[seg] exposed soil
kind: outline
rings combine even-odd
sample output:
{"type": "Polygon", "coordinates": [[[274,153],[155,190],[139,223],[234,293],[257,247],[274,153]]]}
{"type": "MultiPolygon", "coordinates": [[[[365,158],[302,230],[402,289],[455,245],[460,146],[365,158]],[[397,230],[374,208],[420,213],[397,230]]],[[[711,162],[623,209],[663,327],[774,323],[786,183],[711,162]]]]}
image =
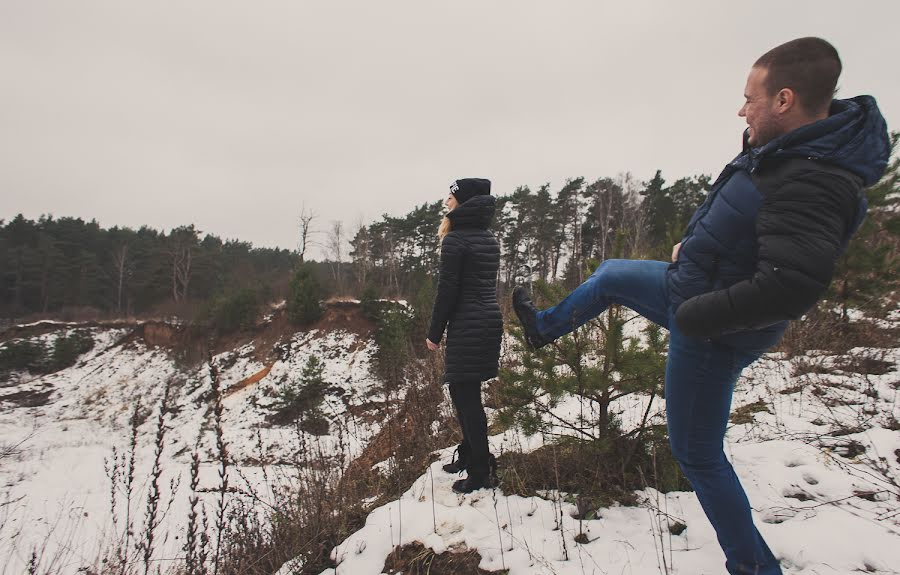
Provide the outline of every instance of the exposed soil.
{"type": "Polygon", "coordinates": [[[183,335],[185,331],[183,327],[166,323],[153,321],[155,322],[147,322],[136,327],[137,335],[141,336],[147,344],[152,346],[171,347],[175,346],[183,341],[183,335]]]}
{"type": "Polygon", "coordinates": [[[49,397],[54,391],[52,388],[47,390],[26,390],[13,393],[6,395],[0,396],[0,402],[6,402],[14,404],[17,407],[37,407],[45,405],[49,402],[49,397]]]}
{"type": "Polygon", "coordinates": [[[791,322],[782,341],[771,350],[783,352],[789,357],[803,356],[809,349],[826,350],[836,354],[844,354],[856,347],[877,348],[893,348],[900,339],[900,328],[879,326],[874,322],[866,320],[854,322],[843,322],[818,311],[812,311],[804,321],[791,322]]]}
{"type": "Polygon", "coordinates": [[[838,364],[836,368],[845,372],[856,373],[866,375],[883,375],[895,370],[895,366],[893,362],[884,361],[880,359],[863,356],[852,356],[845,361],[838,364]]]}
{"type": "Polygon", "coordinates": [[[596,510],[617,503],[624,505],[637,505],[636,491],[650,485],[662,492],[692,490],[673,457],[661,429],[655,429],[640,438],[609,434],[606,438],[592,442],[568,439],[555,443],[548,444],[528,453],[508,452],[498,456],[498,473],[504,493],[530,497],[544,490],[558,490],[568,494],[577,509],[574,519],[597,519],[596,510]]]}
{"type": "Polygon", "coordinates": [[[441,409],[444,399],[443,387],[438,383],[442,372],[430,366],[416,372],[402,402],[390,401],[384,404],[368,404],[373,411],[366,415],[379,415],[384,422],[382,428],[367,444],[360,455],[350,463],[344,474],[344,478],[353,478],[370,486],[369,496],[402,493],[423,473],[434,459],[432,454],[435,450],[449,446],[459,440],[454,434],[456,426],[445,419],[446,415],[441,409]],[[391,472],[390,477],[385,477],[373,469],[374,464],[393,458],[397,465],[391,472]]]}
{"type": "Polygon", "coordinates": [[[734,410],[730,418],[731,424],[746,424],[753,423],[754,419],[754,414],[763,412],[767,413],[771,413],[767,403],[761,399],[755,402],[738,407],[734,410]]]}
{"type": "Polygon", "coordinates": [[[417,541],[394,549],[387,557],[382,571],[384,573],[411,575],[476,575],[506,574],[509,570],[489,571],[478,568],[482,556],[476,551],[464,549],[450,550],[437,554],[417,541]]]}
{"type": "Polygon", "coordinates": [[[326,304],[325,312],[319,320],[312,325],[309,329],[318,329],[326,331],[341,329],[354,333],[364,338],[368,338],[373,334],[376,327],[375,323],[364,315],[358,302],[343,300],[329,300],[326,304]]]}
{"type": "Polygon", "coordinates": [[[227,389],[224,394],[226,397],[249,386],[259,382],[261,380],[269,373],[274,365],[274,362],[270,363],[264,368],[251,376],[240,381],[234,384],[227,389]]]}

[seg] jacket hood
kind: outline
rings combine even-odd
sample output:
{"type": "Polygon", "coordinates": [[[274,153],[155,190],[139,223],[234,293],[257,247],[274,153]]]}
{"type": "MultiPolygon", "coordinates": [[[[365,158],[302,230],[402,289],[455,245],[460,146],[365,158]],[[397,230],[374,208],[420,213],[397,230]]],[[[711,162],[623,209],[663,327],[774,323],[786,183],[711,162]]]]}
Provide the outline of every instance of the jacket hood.
{"type": "Polygon", "coordinates": [[[773,140],[761,147],[750,151],[755,160],[767,157],[804,157],[834,164],[855,174],[863,180],[865,186],[870,186],[881,180],[890,158],[890,140],[885,121],[873,97],[864,95],[845,100],[833,99],[828,118],[806,125],[773,140]]]}
{"type": "Polygon", "coordinates": [[[468,228],[488,229],[494,217],[496,205],[496,199],[491,195],[479,195],[471,198],[458,206],[447,214],[447,218],[451,218],[453,229],[468,228]]]}

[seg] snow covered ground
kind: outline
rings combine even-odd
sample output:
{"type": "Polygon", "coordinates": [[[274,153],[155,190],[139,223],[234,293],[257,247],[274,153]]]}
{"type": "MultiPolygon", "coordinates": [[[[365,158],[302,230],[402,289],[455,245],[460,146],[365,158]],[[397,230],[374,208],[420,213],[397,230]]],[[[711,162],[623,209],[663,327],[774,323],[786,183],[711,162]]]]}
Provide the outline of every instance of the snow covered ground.
{"type": "MultiPolygon", "coordinates": [[[[173,382],[172,413],[168,416],[161,484],[163,502],[172,501],[163,519],[157,557],[176,557],[184,539],[190,457],[195,447],[201,455],[201,488],[214,490],[218,484],[208,368],[185,369],[164,350],[127,338],[128,329],[92,329],[96,346],[69,369],[39,378],[20,373],[0,389],[0,397],[21,392],[50,393],[47,405],[28,407],[0,401],[0,500],[0,574],[21,573],[35,547],[46,550],[41,564],[67,574],[94,560],[114,535],[110,514],[110,483],[106,470],[115,447],[120,457],[127,454],[133,405],[142,405],[135,474],[138,479],[130,511],[140,531],[153,456],[156,414],[167,383],[173,382]]],[[[736,421],[729,429],[727,450],[754,506],[757,524],[789,574],[900,573],[900,348],[889,350],[856,349],[841,357],[814,352],[789,360],[772,353],[753,365],[739,382],[734,401],[736,421]]],[[[400,499],[373,510],[364,527],[334,548],[337,567],[324,575],[380,574],[388,553],[398,545],[418,541],[437,552],[466,548],[479,551],[484,569],[509,569],[509,573],[723,574],[724,557],[693,493],[640,492],[641,506],[602,508],[595,520],[577,521],[564,493],[525,498],[484,490],[462,497],[449,489],[455,478],[439,468],[450,455],[447,449],[400,499]],[[677,536],[668,530],[676,521],[688,527],[677,536]]],[[[302,438],[295,430],[265,425],[275,391],[300,372],[311,354],[324,361],[326,380],[334,386],[323,407],[331,420],[341,423],[341,431],[313,440],[325,451],[356,457],[380,428],[380,420],[358,416],[360,406],[384,400],[371,370],[373,345],[346,331],[299,333],[282,346],[275,361],[262,363],[252,344],[215,356],[223,399],[225,440],[237,467],[230,470],[230,485],[266,491],[271,485],[258,462],[267,460],[270,472],[292,459],[302,438]]],[[[540,436],[527,437],[513,429],[491,438],[493,452],[530,451],[543,445],[540,436]]],[[[647,405],[643,397],[626,397],[613,407],[626,428],[636,424],[647,405]]],[[[557,406],[559,415],[577,413],[579,403],[572,397],[557,406]]],[[[127,508],[118,493],[119,530],[127,508]]],[[[60,331],[40,337],[50,340],[73,327],[61,326],[60,331]]],[[[210,512],[215,493],[203,494],[210,512]]],[[[628,334],[638,336],[640,325],[633,325],[628,334]]]]}
{"type": "MultiPolygon", "coordinates": [[[[759,529],[782,562],[784,572],[805,574],[900,573],[900,402],[900,349],[884,350],[855,349],[844,356],[825,356],[813,352],[787,362],[776,355],[765,357],[745,372],[735,393],[735,413],[745,415],[748,422],[731,425],[726,448],[749,495],[759,529]],[[839,370],[835,374],[805,373],[812,365],[839,370]],[[880,374],[854,373],[862,366],[880,374]]],[[[434,463],[401,498],[373,511],[362,529],[338,545],[332,555],[339,565],[322,575],[380,574],[388,554],[397,546],[418,541],[438,554],[447,550],[477,549],[482,558],[480,567],[489,570],[508,569],[510,574],[724,574],[724,557],[694,494],[682,492],[663,494],[651,489],[640,492],[641,506],[602,508],[596,520],[577,521],[575,507],[558,494],[527,498],[485,490],[461,497],[450,490],[456,477],[441,471],[441,461],[434,463]],[[678,535],[672,535],[668,528],[677,521],[688,527],[678,535]],[[580,532],[586,534],[588,543],[575,543],[580,532]]],[[[512,431],[491,438],[493,452],[540,446],[540,439],[523,437],[512,431]]],[[[640,412],[642,403],[633,401],[621,410],[640,412]]],[[[292,572],[288,563],[278,575],[292,572]]],[[[441,460],[449,459],[450,450],[445,450],[441,460]]],[[[574,409],[564,401],[560,409],[574,409]]]]}
{"type": "MultiPolygon", "coordinates": [[[[96,345],[73,366],[53,374],[38,377],[16,373],[0,390],[0,398],[31,392],[49,393],[48,404],[27,408],[10,401],[0,401],[0,455],[0,505],[0,573],[21,573],[37,548],[42,572],[72,573],[95,560],[117,531],[121,533],[127,512],[139,533],[143,525],[159,408],[167,383],[172,383],[171,411],[166,419],[162,475],[160,481],[162,518],[156,555],[161,558],[179,556],[188,512],[189,463],[194,448],[201,454],[200,490],[214,490],[219,484],[211,405],[210,370],[205,365],[198,369],[184,368],[167,351],[127,337],[130,329],[90,329],[96,345]],[[127,507],[121,487],[117,494],[118,530],[112,524],[109,470],[115,449],[121,463],[128,454],[133,408],[140,405],[133,498],[127,507]]],[[[268,493],[281,464],[288,470],[301,441],[313,443],[326,454],[343,450],[346,457],[355,457],[379,428],[379,421],[362,420],[345,412],[350,408],[378,399],[377,381],[370,372],[374,344],[346,331],[297,333],[280,351],[280,358],[267,366],[255,359],[254,343],[214,357],[223,394],[223,429],[230,456],[237,465],[229,471],[231,487],[268,493]],[[297,376],[311,355],[325,362],[324,378],[332,386],[322,410],[342,427],[339,434],[333,425],[331,434],[315,438],[295,429],[265,425],[276,390],[297,376]],[[267,463],[267,476],[259,463],[267,463]]],[[[40,336],[46,343],[67,333],[67,329],[40,336]]],[[[210,513],[214,492],[202,495],[210,513]]]]}

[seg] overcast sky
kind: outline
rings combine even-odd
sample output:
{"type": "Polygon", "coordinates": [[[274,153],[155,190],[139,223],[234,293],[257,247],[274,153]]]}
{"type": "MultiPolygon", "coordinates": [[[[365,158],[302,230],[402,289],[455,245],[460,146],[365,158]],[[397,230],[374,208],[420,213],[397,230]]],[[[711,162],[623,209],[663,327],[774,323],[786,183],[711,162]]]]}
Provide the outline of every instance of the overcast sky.
{"type": "Polygon", "coordinates": [[[418,204],[443,199],[453,178],[490,177],[495,195],[508,193],[520,185],[560,187],[567,177],[599,178],[627,171],[646,180],[659,168],[667,179],[717,171],[738,152],[744,123],[737,114],[749,66],[767,49],[798,36],[819,35],[835,44],[845,65],[838,96],[875,95],[891,129],[900,129],[900,74],[896,71],[900,1],[867,2],[861,10],[844,1],[738,2],[468,1],[142,1],[0,0],[0,219],[45,214],[96,218],[104,227],[149,225],[163,230],[193,222],[201,231],[269,246],[295,248],[301,204],[314,211],[323,230],[332,220],[372,222],[384,213],[403,215],[418,204]]]}

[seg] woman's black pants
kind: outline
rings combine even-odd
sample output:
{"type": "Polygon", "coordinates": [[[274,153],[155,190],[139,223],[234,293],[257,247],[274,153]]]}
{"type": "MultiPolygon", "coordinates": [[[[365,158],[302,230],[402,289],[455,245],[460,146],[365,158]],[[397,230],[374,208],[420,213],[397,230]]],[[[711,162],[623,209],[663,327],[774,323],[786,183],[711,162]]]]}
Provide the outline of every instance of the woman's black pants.
{"type": "Polygon", "coordinates": [[[460,451],[468,451],[470,457],[467,469],[470,476],[485,475],[489,474],[489,450],[487,436],[487,420],[482,401],[480,381],[449,383],[449,390],[462,432],[463,440],[460,451]]]}

